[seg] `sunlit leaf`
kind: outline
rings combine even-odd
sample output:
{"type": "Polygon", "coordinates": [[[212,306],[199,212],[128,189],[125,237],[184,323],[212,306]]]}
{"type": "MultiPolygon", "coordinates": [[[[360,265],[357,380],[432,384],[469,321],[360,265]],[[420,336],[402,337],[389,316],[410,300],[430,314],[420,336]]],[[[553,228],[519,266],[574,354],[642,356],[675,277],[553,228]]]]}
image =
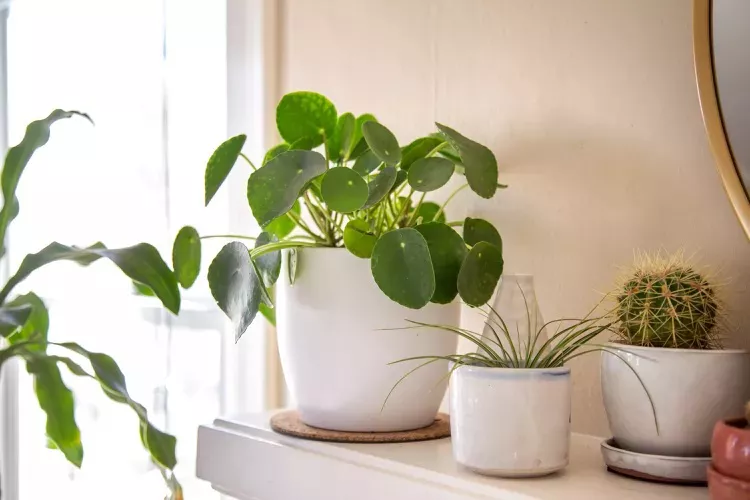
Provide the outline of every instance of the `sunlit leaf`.
{"type": "Polygon", "coordinates": [[[337,162],[341,159],[345,158],[351,147],[354,134],[355,124],[355,116],[351,113],[345,113],[338,117],[337,123],[333,134],[328,140],[326,145],[328,152],[330,161],[337,162]]]}
{"type": "Polygon", "coordinates": [[[321,94],[305,91],[287,93],[279,103],[276,110],[276,121],[278,130],[282,138],[289,144],[303,140],[308,141],[307,147],[313,148],[323,143],[325,138],[333,135],[337,122],[337,112],[333,103],[321,94]]]}
{"type": "Polygon", "coordinates": [[[190,226],[184,226],[178,233],[173,244],[172,257],[174,272],[180,285],[186,289],[191,287],[196,280],[200,272],[201,256],[201,241],[198,233],[196,229],[190,226]]]}
{"type": "Polygon", "coordinates": [[[205,205],[207,206],[227,177],[239,157],[246,140],[246,135],[241,134],[227,140],[218,147],[213,153],[208,161],[205,172],[205,205]]]}
{"type": "Polygon", "coordinates": [[[344,229],[344,233],[343,237],[345,247],[354,255],[361,258],[370,258],[372,254],[377,238],[370,230],[370,225],[364,221],[359,219],[354,219],[349,221],[344,229]]]}
{"type": "Polygon", "coordinates": [[[285,214],[278,217],[263,228],[265,231],[275,235],[278,239],[282,239],[291,234],[297,225],[296,223],[289,214],[292,213],[299,217],[301,211],[301,207],[299,201],[296,199],[290,211],[285,214]]]}

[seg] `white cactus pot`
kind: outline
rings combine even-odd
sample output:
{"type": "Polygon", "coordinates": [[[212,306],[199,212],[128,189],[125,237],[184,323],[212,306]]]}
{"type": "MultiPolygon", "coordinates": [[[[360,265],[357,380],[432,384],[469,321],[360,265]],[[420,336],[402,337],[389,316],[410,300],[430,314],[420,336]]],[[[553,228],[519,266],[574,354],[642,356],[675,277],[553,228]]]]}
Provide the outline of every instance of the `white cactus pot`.
{"type": "Polygon", "coordinates": [[[323,248],[298,249],[296,278],[293,285],[289,285],[288,270],[289,252],[283,252],[282,273],[277,284],[277,330],[282,367],[291,395],[303,421],[310,426],[333,430],[365,432],[401,431],[425,427],[433,422],[447,386],[448,361],[441,361],[430,364],[412,373],[394,389],[383,408],[386,398],[401,377],[421,363],[415,361],[389,365],[392,361],[417,356],[454,354],[457,348],[457,335],[440,329],[426,328],[386,330],[411,326],[406,319],[427,323],[459,326],[460,305],[457,301],[447,305],[430,304],[419,310],[408,309],[388,299],[378,287],[371,274],[369,260],[357,258],[345,249],[323,248]]]}
{"type": "Polygon", "coordinates": [[[545,369],[513,369],[461,366],[453,373],[450,391],[451,430],[454,460],[466,467],[481,474],[508,477],[529,477],[549,474],[565,467],[569,460],[571,393],[570,369],[566,367],[545,369]]]}
{"type": "Polygon", "coordinates": [[[602,352],[601,377],[604,404],[612,434],[618,446],[634,452],[665,456],[710,457],[710,444],[713,427],[717,421],[742,415],[744,403],[750,399],[750,354],[743,350],[702,350],[640,347],[611,343],[606,346],[616,354],[602,352]],[[653,410],[644,386],[650,395],[654,406],[653,410]]]}

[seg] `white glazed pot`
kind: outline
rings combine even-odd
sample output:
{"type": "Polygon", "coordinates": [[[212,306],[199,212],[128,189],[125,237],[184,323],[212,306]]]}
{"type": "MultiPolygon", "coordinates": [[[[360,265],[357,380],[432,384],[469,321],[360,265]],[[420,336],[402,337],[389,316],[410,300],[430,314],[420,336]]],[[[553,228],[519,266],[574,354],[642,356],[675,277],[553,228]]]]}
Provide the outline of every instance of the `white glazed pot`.
{"type": "Polygon", "coordinates": [[[439,361],[419,369],[407,377],[387,396],[399,380],[409,371],[424,362],[411,361],[388,366],[391,362],[410,357],[433,355],[444,356],[456,353],[458,336],[451,332],[430,328],[386,330],[413,326],[406,319],[425,323],[458,326],[460,318],[460,305],[457,301],[447,305],[430,304],[419,310],[405,308],[387,298],[375,283],[371,273],[369,260],[357,258],[345,249],[323,248],[307,248],[298,250],[296,279],[291,287],[288,278],[288,252],[283,252],[282,273],[277,283],[277,330],[282,367],[292,397],[304,422],[311,426],[339,431],[373,432],[401,431],[424,427],[433,423],[447,386],[448,361],[439,361]]]}
{"type": "Polygon", "coordinates": [[[526,477],[546,475],[564,468],[568,463],[570,432],[571,389],[570,369],[566,367],[545,369],[513,369],[461,366],[453,374],[450,390],[451,426],[453,454],[455,461],[480,474],[508,477],[526,477]]]}
{"type": "Polygon", "coordinates": [[[701,350],[640,347],[611,343],[607,346],[627,362],[633,370],[615,355],[607,352],[602,353],[601,372],[603,399],[611,431],[618,446],[631,451],[661,456],[704,457],[710,456],[710,444],[713,427],[717,421],[742,415],[744,403],[750,399],[750,354],[742,350],[701,350]],[[655,408],[656,421],[646,392],[644,386],[648,389],[655,408]],[[633,369],[643,382],[642,386],[633,369]]]}

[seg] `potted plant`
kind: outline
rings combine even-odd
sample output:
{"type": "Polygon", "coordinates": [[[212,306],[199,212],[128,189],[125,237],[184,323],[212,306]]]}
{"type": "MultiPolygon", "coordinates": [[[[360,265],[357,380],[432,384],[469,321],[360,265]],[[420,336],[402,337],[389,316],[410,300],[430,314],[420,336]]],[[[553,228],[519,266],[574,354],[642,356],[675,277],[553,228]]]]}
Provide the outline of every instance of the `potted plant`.
{"type": "Polygon", "coordinates": [[[714,428],[711,446],[712,464],[708,470],[709,492],[712,500],[741,500],[750,499],[750,401],[745,405],[745,417],[726,420],[717,422],[714,428]]]}
{"type": "MultiPolygon", "coordinates": [[[[483,334],[448,326],[436,326],[468,340],[478,347],[475,353],[421,356],[393,362],[421,362],[423,366],[446,360],[451,361],[450,406],[453,458],[460,464],[480,474],[507,477],[529,477],[546,475],[562,469],[568,465],[571,417],[571,376],[567,361],[602,348],[588,343],[611,326],[604,317],[592,317],[593,312],[579,320],[558,320],[534,325],[533,309],[528,307],[525,319],[507,321],[490,306],[483,334]],[[559,326],[556,333],[547,339],[544,331],[556,322],[559,326]]],[[[405,380],[412,375],[413,370],[404,375],[405,380]]],[[[415,321],[415,326],[426,326],[415,321]]]]}
{"type": "MultiPolygon", "coordinates": [[[[46,416],[46,432],[49,444],[60,450],[68,461],[77,467],[81,466],[84,455],[80,432],[76,422],[74,396],[62,379],[61,368],[76,376],[89,378],[97,382],[106,396],[116,402],[129,406],[139,417],[138,435],[156,467],[160,470],[169,488],[171,500],[182,500],[182,490],[173,472],[177,462],[175,454],[176,438],[161,431],[150,422],[145,408],[130,397],[123,374],[114,359],[103,353],[93,352],[74,342],[50,342],[47,336],[50,318],[43,300],[33,291],[14,296],[15,288],[40,267],[61,260],[73,261],[86,266],[102,258],[111,261],[142,289],[157,297],[167,309],[176,314],[180,308],[180,294],[174,274],[154,247],[143,242],[128,248],[110,249],[99,243],[83,248],[53,242],[40,251],[26,256],[16,271],[0,290],[0,335],[5,341],[0,353],[0,365],[12,357],[20,357],[33,380],[37,399],[46,416]]],[[[0,215],[0,255],[5,254],[5,236],[10,223],[18,214],[19,204],[15,193],[21,177],[34,152],[48,141],[52,123],[76,115],[89,119],[87,115],[73,111],[54,110],[47,118],[32,122],[27,128],[22,141],[8,151],[0,177],[4,202],[0,215]]]]}
{"type": "MultiPolygon", "coordinates": [[[[503,267],[500,233],[487,220],[446,221],[445,206],[457,192],[467,187],[483,198],[491,198],[498,188],[496,158],[488,148],[439,123],[437,134],[420,137],[402,148],[394,135],[371,115],[339,114],[327,97],[311,92],[295,92],[283,96],[276,110],[277,129],[285,142],[269,149],[258,168],[242,154],[244,134],[223,142],[209,160],[206,171],[206,204],[211,200],[239,157],[246,159],[252,169],[247,184],[248,204],[262,232],[252,237],[236,237],[255,241],[253,249],[236,240],[223,247],[208,269],[208,282],[219,307],[232,319],[238,340],[259,311],[277,324],[282,365],[289,388],[304,422],[317,427],[346,431],[394,431],[418,428],[432,423],[446,386],[424,392],[427,382],[447,372],[447,364],[437,365],[423,375],[412,379],[393,395],[394,404],[382,413],[380,403],[398,378],[398,370],[386,365],[391,360],[430,351],[448,355],[456,351],[456,338],[448,335],[436,335],[427,331],[395,332],[386,329],[400,326],[407,317],[424,322],[457,325],[459,320],[458,296],[469,305],[482,305],[491,297],[503,267]],[[427,193],[443,187],[456,174],[466,180],[442,205],[424,201],[427,193]],[[272,300],[274,285],[278,302],[272,300]]],[[[195,229],[184,228],[196,246],[201,245],[195,229]]]]}
{"type": "Polygon", "coordinates": [[[750,397],[750,355],[744,350],[722,349],[718,328],[721,319],[722,307],[715,284],[678,254],[670,257],[660,254],[651,257],[642,255],[614,293],[616,304],[614,311],[616,339],[602,355],[601,373],[604,404],[612,433],[618,446],[632,452],[675,457],[709,457],[712,427],[718,421],[741,413],[744,402],[750,397]],[[614,353],[628,360],[634,371],[627,369],[614,357],[614,353]]]}

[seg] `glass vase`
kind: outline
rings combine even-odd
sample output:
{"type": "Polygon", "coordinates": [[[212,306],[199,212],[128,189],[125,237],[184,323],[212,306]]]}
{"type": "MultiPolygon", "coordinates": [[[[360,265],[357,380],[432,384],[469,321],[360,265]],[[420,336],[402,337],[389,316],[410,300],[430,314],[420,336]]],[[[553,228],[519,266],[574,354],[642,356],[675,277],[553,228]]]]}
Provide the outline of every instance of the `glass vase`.
{"type": "Polygon", "coordinates": [[[511,274],[502,276],[499,287],[492,305],[488,311],[488,317],[482,336],[484,341],[502,356],[502,350],[497,344],[501,344],[507,355],[515,358],[514,366],[525,367],[530,351],[532,356],[538,352],[548,338],[545,324],[540,311],[535,292],[533,276],[522,274],[511,274]]]}

